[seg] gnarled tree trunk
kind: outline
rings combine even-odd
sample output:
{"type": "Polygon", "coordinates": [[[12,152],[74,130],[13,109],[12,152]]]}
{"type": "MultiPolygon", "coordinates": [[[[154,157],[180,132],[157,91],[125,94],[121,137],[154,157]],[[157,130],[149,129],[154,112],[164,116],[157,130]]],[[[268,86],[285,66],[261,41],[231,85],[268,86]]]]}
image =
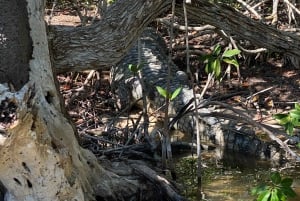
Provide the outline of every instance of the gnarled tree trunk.
{"type": "Polygon", "coordinates": [[[98,163],[94,155],[80,147],[76,139],[72,125],[63,114],[63,108],[60,104],[60,98],[54,80],[50,62],[43,10],[44,6],[40,0],[31,0],[27,2],[23,0],[13,0],[11,1],[1,1],[0,6],[0,54],[1,62],[0,69],[1,75],[0,96],[0,181],[3,201],[5,194],[5,200],[18,200],[23,201],[42,200],[46,201],[65,200],[81,201],[86,200],[122,200],[133,195],[136,190],[136,182],[123,179],[103,169],[98,163]]]}
{"type": "Polygon", "coordinates": [[[171,0],[128,0],[124,1],[116,1],[109,9],[106,13],[105,18],[90,26],[84,27],[79,27],[71,29],[64,27],[54,27],[54,38],[52,41],[52,45],[54,56],[54,66],[57,72],[76,71],[91,69],[108,69],[113,65],[118,63],[123,58],[142,31],[145,26],[155,19],[159,13],[160,13],[170,6],[171,0]]]}
{"type": "MultiPolygon", "coordinates": [[[[110,7],[105,18],[91,26],[68,29],[65,27],[54,27],[53,31],[54,39],[52,42],[54,54],[54,66],[57,72],[78,71],[82,70],[95,69],[107,70],[122,59],[128,51],[137,37],[142,31],[144,27],[171,4],[172,0],[149,0],[145,1],[127,0],[125,1],[119,1],[110,7]]],[[[296,34],[288,33],[249,18],[228,6],[220,4],[213,4],[206,0],[193,0],[191,4],[187,4],[188,20],[201,23],[207,23],[225,31],[226,33],[239,39],[244,39],[259,47],[264,47],[272,51],[281,53],[298,58],[300,57],[300,53],[299,49],[300,43],[300,38],[296,34]]],[[[182,1],[176,0],[176,15],[182,15],[182,1]]]]}

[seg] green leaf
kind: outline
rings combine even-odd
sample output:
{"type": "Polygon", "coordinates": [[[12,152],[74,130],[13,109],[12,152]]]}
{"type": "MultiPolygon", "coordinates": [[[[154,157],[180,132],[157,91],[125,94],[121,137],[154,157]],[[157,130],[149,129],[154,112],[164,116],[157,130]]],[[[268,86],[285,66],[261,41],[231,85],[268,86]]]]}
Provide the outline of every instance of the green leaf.
{"type": "Polygon", "coordinates": [[[138,68],[137,65],[129,64],[128,67],[130,71],[134,73],[138,72],[138,68]]]}
{"type": "Polygon", "coordinates": [[[295,103],[295,106],[294,106],[296,110],[300,111],[300,104],[299,103],[295,103]]]}
{"type": "Polygon", "coordinates": [[[291,124],[292,123],[294,127],[300,126],[300,119],[298,118],[292,118],[291,120],[291,124]]]}
{"type": "Polygon", "coordinates": [[[281,186],[286,187],[290,187],[292,185],[293,181],[293,179],[291,178],[284,178],[283,180],[282,178],[281,185],[281,186]]]}
{"type": "Polygon", "coordinates": [[[200,56],[200,60],[205,63],[209,63],[207,62],[213,57],[209,54],[207,55],[200,56]]]}
{"type": "Polygon", "coordinates": [[[209,61],[206,65],[205,70],[206,73],[209,74],[213,72],[214,71],[213,64],[214,62],[213,61],[209,61]]]}
{"type": "Polygon", "coordinates": [[[141,63],[137,65],[137,69],[138,71],[142,69],[144,65],[144,63],[141,63]]]}
{"type": "Polygon", "coordinates": [[[268,201],[271,194],[271,191],[270,190],[266,190],[264,191],[259,195],[257,200],[260,201],[268,201]]]}
{"type": "Polygon", "coordinates": [[[277,195],[280,201],[286,201],[286,198],[287,196],[283,194],[283,192],[280,188],[277,192],[277,195]]]}
{"type": "Polygon", "coordinates": [[[290,122],[290,118],[288,114],[276,114],[272,116],[274,117],[273,118],[277,120],[279,123],[279,124],[283,125],[289,122],[290,122]]]}
{"type": "Polygon", "coordinates": [[[136,65],[130,64],[129,63],[128,67],[131,72],[136,73],[143,67],[143,64],[136,65]]]}
{"type": "Polygon", "coordinates": [[[294,126],[292,122],[288,122],[288,123],[284,125],[285,129],[286,132],[290,135],[292,135],[294,130],[294,126]]]}
{"type": "Polygon", "coordinates": [[[230,57],[240,54],[241,51],[237,49],[231,49],[233,50],[228,50],[224,51],[223,55],[221,56],[224,57],[230,57]]]}
{"type": "Polygon", "coordinates": [[[221,51],[221,47],[218,43],[214,48],[212,54],[214,56],[219,56],[221,51]]]}
{"type": "Polygon", "coordinates": [[[290,197],[295,197],[297,195],[295,191],[290,187],[284,187],[286,188],[281,188],[282,191],[285,196],[290,197]]]}
{"type": "Polygon", "coordinates": [[[267,190],[267,186],[265,184],[261,184],[251,189],[251,194],[254,195],[258,195],[262,193],[263,191],[267,190]]]}
{"type": "Polygon", "coordinates": [[[272,172],[270,177],[272,182],[277,185],[281,183],[281,177],[279,173],[280,172],[272,172]]]}
{"type": "Polygon", "coordinates": [[[239,68],[239,64],[236,59],[232,58],[223,58],[222,61],[228,64],[234,65],[236,68],[239,68]]]}
{"type": "Polygon", "coordinates": [[[161,87],[160,86],[156,86],[156,88],[160,95],[164,97],[165,98],[167,98],[167,91],[161,87]]]}
{"type": "Polygon", "coordinates": [[[273,189],[271,193],[271,197],[270,201],[280,201],[278,195],[278,190],[277,189],[273,189]]]}
{"type": "Polygon", "coordinates": [[[289,113],[292,118],[295,118],[300,119],[300,111],[295,109],[294,109],[289,112],[289,113]]]}
{"type": "Polygon", "coordinates": [[[172,94],[170,100],[172,100],[176,98],[180,93],[182,89],[182,87],[180,87],[176,89],[172,94]]]}
{"type": "Polygon", "coordinates": [[[220,76],[221,72],[221,64],[219,59],[216,59],[213,64],[213,71],[216,77],[218,78],[220,76]]]}

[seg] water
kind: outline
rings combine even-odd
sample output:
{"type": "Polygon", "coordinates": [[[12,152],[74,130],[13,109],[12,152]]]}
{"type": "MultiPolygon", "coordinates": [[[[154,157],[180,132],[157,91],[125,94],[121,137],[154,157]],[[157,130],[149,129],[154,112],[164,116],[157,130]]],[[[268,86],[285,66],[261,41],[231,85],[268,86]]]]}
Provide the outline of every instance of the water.
{"type": "Polygon", "coordinates": [[[203,194],[200,196],[198,192],[196,173],[196,160],[191,156],[182,156],[177,159],[176,166],[179,183],[183,183],[182,190],[183,188],[183,195],[187,197],[192,201],[199,201],[202,196],[202,200],[213,201],[254,201],[256,197],[251,195],[251,189],[261,183],[269,180],[270,171],[279,171],[282,177],[290,177],[294,179],[293,188],[298,195],[298,197],[287,200],[294,201],[300,201],[300,168],[299,164],[283,164],[273,163],[269,161],[260,161],[250,157],[246,157],[242,155],[231,153],[222,153],[222,159],[220,159],[220,153],[215,151],[205,151],[202,155],[203,166],[202,170],[203,174],[202,179],[202,190],[203,194]]]}

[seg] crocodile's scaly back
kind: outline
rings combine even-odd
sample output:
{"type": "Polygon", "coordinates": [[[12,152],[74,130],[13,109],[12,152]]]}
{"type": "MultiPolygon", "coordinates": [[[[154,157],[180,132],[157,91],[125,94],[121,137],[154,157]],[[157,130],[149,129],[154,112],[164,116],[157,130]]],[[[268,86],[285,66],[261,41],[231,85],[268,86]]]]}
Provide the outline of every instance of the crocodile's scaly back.
{"type": "MultiPolygon", "coordinates": [[[[172,92],[179,87],[182,87],[182,91],[170,104],[170,114],[176,115],[193,97],[193,91],[190,87],[188,77],[185,72],[179,70],[179,69],[173,62],[169,62],[167,54],[168,50],[164,41],[155,30],[151,28],[147,28],[140,37],[141,55],[140,61],[143,65],[141,70],[145,87],[146,87],[146,95],[154,108],[159,108],[164,105],[165,101],[163,97],[159,95],[156,89],[156,85],[166,89],[167,82],[168,66],[169,64],[171,69],[170,91],[172,92]]],[[[249,134],[249,136],[239,134],[226,130],[219,120],[213,117],[197,117],[201,120],[199,121],[205,128],[201,135],[203,137],[213,137],[214,141],[218,144],[232,150],[246,153],[250,155],[262,156],[268,154],[269,146],[258,139],[255,135],[249,134]]],[[[132,74],[128,68],[129,64],[137,65],[139,60],[138,55],[138,45],[136,44],[122,61],[118,65],[113,67],[111,71],[112,83],[112,88],[119,97],[121,105],[123,108],[142,98],[142,88],[140,83],[137,78],[132,74]]],[[[195,115],[191,113],[181,117],[174,126],[186,134],[194,135],[196,131],[195,115]]],[[[199,113],[210,113],[211,111],[206,108],[199,109],[199,113]]]]}

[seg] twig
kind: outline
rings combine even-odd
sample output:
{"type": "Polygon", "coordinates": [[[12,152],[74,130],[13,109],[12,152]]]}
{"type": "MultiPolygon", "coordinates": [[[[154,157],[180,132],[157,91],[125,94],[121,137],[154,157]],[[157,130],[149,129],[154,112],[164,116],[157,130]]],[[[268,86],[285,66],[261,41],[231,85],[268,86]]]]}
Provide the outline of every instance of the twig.
{"type": "Polygon", "coordinates": [[[243,47],[239,44],[237,44],[238,48],[239,49],[246,53],[251,54],[255,54],[263,52],[265,52],[268,50],[265,48],[260,48],[252,50],[247,49],[243,47]]]}
{"type": "Polygon", "coordinates": [[[253,99],[251,98],[259,94],[263,93],[272,89],[277,86],[271,86],[273,87],[269,87],[260,91],[257,92],[251,95],[246,98],[247,100],[251,99],[249,100],[253,99]]]}
{"type": "MultiPolygon", "coordinates": [[[[176,179],[175,169],[173,161],[171,145],[170,138],[170,131],[168,127],[169,121],[169,112],[170,96],[169,98],[170,91],[171,73],[172,53],[172,43],[174,38],[173,33],[173,26],[170,26],[170,42],[169,47],[168,64],[167,83],[166,88],[167,94],[165,100],[165,106],[166,104],[165,111],[165,115],[163,129],[163,138],[162,143],[163,141],[162,148],[162,165],[164,169],[166,166],[166,156],[167,156],[169,163],[169,168],[171,172],[173,179],[176,179]],[[163,144],[164,146],[165,144],[165,150],[164,148],[163,144]]],[[[174,23],[175,11],[175,0],[173,0],[172,3],[172,12],[171,25],[175,24],[174,23]]]]}
{"type": "Polygon", "coordinates": [[[287,0],[283,0],[284,2],[285,3],[289,6],[299,15],[300,15],[300,10],[298,9],[291,3],[287,0]]]}
{"type": "Polygon", "coordinates": [[[254,9],[257,7],[258,7],[269,1],[270,0],[262,0],[264,1],[259,1],[258,3],[251,7],[254,9]]]}
{"type": "MultiPolygon", "coordinates": [[[[195,100],[196,100],[196,95],[194,84],[194,77],[192,74],[190,67],[190,62],[189,58],[190,58],[189,52],[189,48],[188,29],[188,20],[187,16],[186,3],[191,3],[190,1],[188,2],[187,0],[183,2],[183,6],[185,23],[185,34],[186,54],[186,60],[187,72],[190,78],[190,80],[193,92],[193,96],[195,100]]],[[[201,157],[201,150],[200,143],[201,145],[200,136],[200,129],[199,118],[198,118],[195,119],[196,123],[196,131],[197,137],[196,135],[197,143],[197,174],[198,186],[201,193],[202,179],[202,175],[201,166],[202,168],[201,162],[202,164],[201,157]]],[[[197,108],[198,108],[198,103],[196,102],[198,101],[194,101],[194,107],[197,108]]],[[[194,110],[196,111],[194,113],[196,117],[198,117],[198,110],[194,110]]]]}
{"type": "Polygon", "coordinates": [[[117,151],[120,151],[124,149],[133,149],[144,148],[145,146],[145,144],[132,144],[134,145],[123,146],[115,148],[104,150],[102,152],[103,155],[107,155],[113,153],[117,151]]]}
{"type": "MultiPolygon", "coordinates": [[[[128,137],[128,139],[124,146],[127,146],[134,137],[136,133],[137,133],[139,129],[138,130],[138,126],[137,126],[141,119],[142,115],[140,115],[135,126],[134,131],[131,135],[129,139],[128,137]]],[[[119,157],[119,159],[122,155],[124,151],[124,148],[121,153],[120,151],[119,157]]]]}
{"type": "MultiPolygon", "coordinates": [[[[158,18],[157,21],[164,24],[168,26],[172,26],[171,25],[175,28],[180,30],[185,31],[186,29],[184,25],[180,25],[177,23],[175,23],[171,24],[170,20],[169,20],[162,18],[158,18]]],[[[203,25],[205,26],[198,27],[194,27],[188,26],[188,30],[191,31],[205,31],[209,30],[211,31],[217,29],[213,26],[209,25],[203,25]]]]}
{"type": "MultiPolygon", "coordinates": [[[[149,135],[148,136],[149,118],[147,108],[147,99],[146,97],[147,93],[146,88],[143,77],[141,70],[140,69],[137,73],[137,77],[139,82],[140,82],[142,88],[142,92],[143,108],[143,115],[144,121],[143,125],[144,132],[144,136],[148,137],[149,135]]],[[[139,37],[138,42],[138,66],[140,66],[142,65],[141,56],[141,42],[139,37]]]]}
{"type": "Polygon", "coordinates": [[[241,0],[237,0],[237,2],[238,2],[249,11],[250,11],[250,13],[254,14],[257,19],[261,20],[263,18],[252,8],[254,7],[252,7],[245,2],[246,1],[241,0]]]}
{"type": "Polygon", "coordinates": [[[57,0],[54,0],[51,10],[48,20],[48,26],[52,25],[51,24],[51,22],[53,15],[54,9],[57,3],[57,0]]]}
{"type": "Polygon", "coordinates": [[[93,136],[85,134],[84,133],[84,137],[100,141],[110,144],[115,145],[121,147],[122,147],[124,146],[118,143],[113,142],[109,140],[107,140],[102,137],[93,136]]]}

